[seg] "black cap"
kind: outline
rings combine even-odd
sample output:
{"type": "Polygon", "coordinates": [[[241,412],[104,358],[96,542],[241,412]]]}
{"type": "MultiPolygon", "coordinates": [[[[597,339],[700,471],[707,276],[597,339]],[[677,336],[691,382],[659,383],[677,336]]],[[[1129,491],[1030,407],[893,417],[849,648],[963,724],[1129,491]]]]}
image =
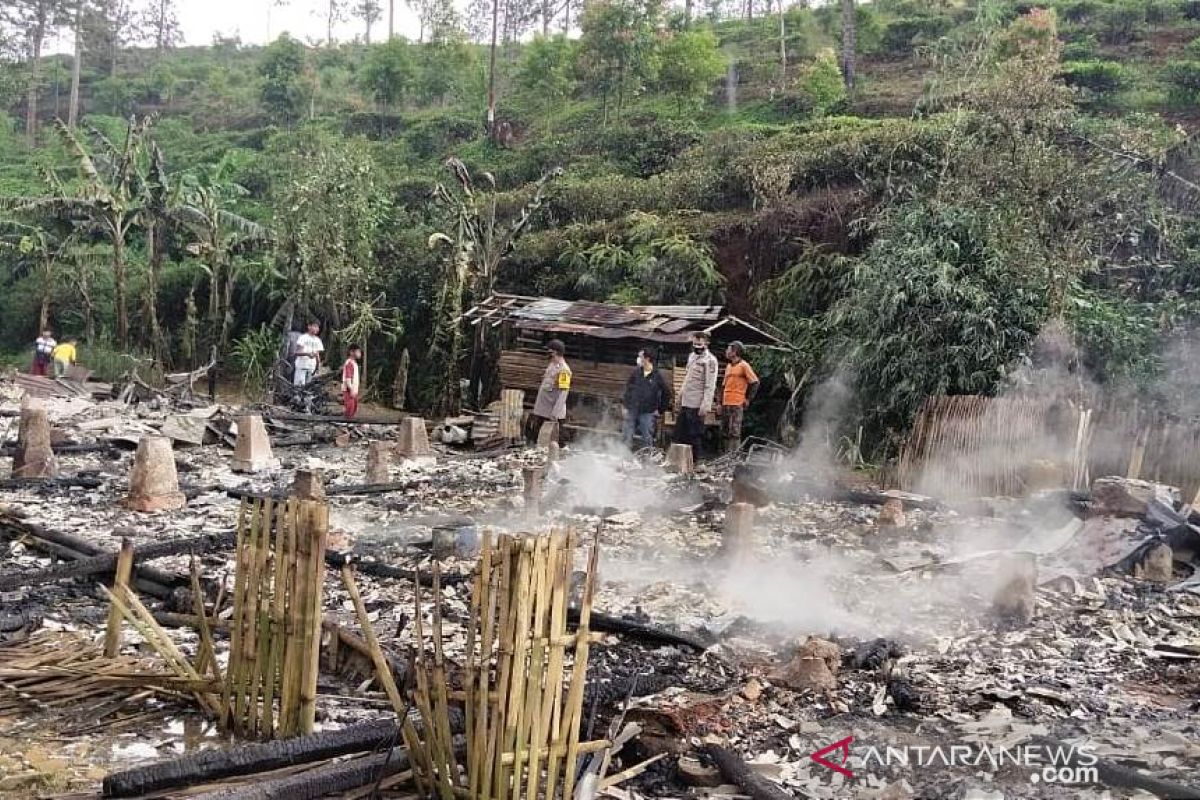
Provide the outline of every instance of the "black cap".
{"type": "Polygon", "coordinates": [[[546,345],[548,350],[559,355],[563,355],[565,352],[565,345],[560,339],[552,339],[546,345]]]}

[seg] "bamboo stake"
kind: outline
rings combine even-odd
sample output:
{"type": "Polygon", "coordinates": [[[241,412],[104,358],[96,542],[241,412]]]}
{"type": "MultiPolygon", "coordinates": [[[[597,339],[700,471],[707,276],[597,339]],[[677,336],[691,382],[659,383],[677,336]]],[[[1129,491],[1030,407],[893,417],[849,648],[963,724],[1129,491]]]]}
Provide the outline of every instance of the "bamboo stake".
{"type": "Polygon", "coordinates": [[[434,715],[429,701],[431,696],[425,658],[424,631],[420,581],[414,575],[414,599],[415,613],[414,617],[417,645],[415,659],[415,668],[417,687],[415,698],[419,711],[426,722],[425,726],[427,747],[433,766],[433,774],[430,780],[436,780],[439,794],[443,800],[452,800],[454,794],[451,775],[448,768],[449,760],[445,750],[452,747],[452,742],[445,742],[442,738],[442,731],[434,715]]]}
{"type": "MultiPolygon", "coordinates": [[[[134,550],[132,543],[129,539],[123,537],[118,557],[114,577],[113,586],[115,590],[128,585],[130,578],[133,564],[134,550]]],[[[114,605],[110,607],[107,624],[103,653],[106,658],[114,658],[119,651],[121,643],[121,615],[114,605]]]]}
{"type": "Polygon", "coordinates": [[[287,581],[284,587],[284,637],[281,669],[280,708],[280,720],[279,727],[281,735],[291,736],[298,727],[297,716],[300,679],[298,665],[299,648],[298,641],[298,615],[301,586],[303,581],[298,539],[298,499],[292,498],[287,501],[284,515],[286,524],[285,537],[286,546],[284,557],[287,563],[287,581]]]}
{"type": "MultiPolygon", "coordinates": [[[[536,800],[541,771],[539,753],[544,743],[544,731],[541,725],[541,708],[546,679],[545,669],[547,658],[547,649],[553,646],[552,641],[554,632],[546,630],[551,592],[558,559],[557,538],[553,535],[539,539],[538,546],[539,561],[535,561],[535,573],[537,584],[535,593],[534,628],[536,647],[531,654],[530,673],[532,684],[524,717],[528,728],[528,798],[536,800]]],[[[526,733],[519,736],[516,754],[519,774],[520,745],[525,741],[526,733]]]]}
{"type": "Polygon", "coordinates": [[[222,695],[222,718],[219,726],[224,730],[231,730],[236,733],[240,730],[234,711],[236,699],[234,692],[238,667],[238,653],[240,648],[241,634],[240,628],[241,590],[245,577],[242,565],[246,534],[247,518],[250,501],[244,498],[239,508],[235,554],[232,624],[229,657],[226,672],[225,684],[222,695]]]}
{"type": "Polygon", "coordinates": [[[484,760],[484,771],[481,797],[491,798],[493,790],[499,792],[500,770],[498,760],[501,751],[500,741],[503,730],[509,679],[512,662],[512,652],[507,643],[511,641],[511,607],[510,585],[513,578],[513,538],[508,535],[501,535],[499,548],[500,570],[496,623],[498,627],[498,638],[496,644],[496,692],[494,698],[489,696],[489,727],[486,735],[487,747],[484,760]]]}
{"type": "Polygon", "coordinates": [[[450,730],[447,679],[445,666],[441,609],[442,599],[440,565],[434,560],[433,567],[433,592],[434,600],[433,611],[434,681],[436,722],[440,727],[440,737],[445,748],[451,782],[457,781],[458,771],[457,761],[454,751],[453,736],[450,730]]]}
{"type": "Polygon", "coordinates": [[[572,667],[571,684],[569,693],[565,735],[568,741],[566,760],[564,767],[563,798],[572,798],[578,764],[578,754],[583,695],[589,649],[589,623],[595,586],[599,549],[599,536],[597,531],[590,553],[583,599],[580,608],[580,619],[577,628],[579,639],[572,667]]]}
{"type": "Polygon", "coordinates": [[[472,797],[480,796],[481,785],[485,780],[483,773],[486,769],[487,745],[487,733],[489,729],[489,714],[493,694],[490,683],[494,627],[497,599],[496,584],[498,573],[492,557],[497,553],[493,548],[491,530],[485,530],[481,542],[481,565],[480,570],[482,594],[479,600],[479,611],[481,615],[477,698],[478,712],[475,722],[475,731],[469,761],[469,791],[472,797]]]}
{"type": "Polygon", "coordinates": [[[322,503],[302,501],[302,506],[307,512],[308,527],[305,533],[310,545],[307,605],[305,609],[305,646],[302,651],[303,681],[301,694],[300,729],[301,733],[312,733],[315,723],[317,681],[319,672],[322,604],[324,573],[324,557],[327,537],[328,519],[328,508],[322,503]]]}
{"type": "Polygon", "coordinates": [[[193,556],[189,565],[194,611],[198,619],[198,627],[201,641],[197,658],[196,671],[203,676],[206,672],[211,672],[214,678],[219,682],[223,680],[219,664],[216,658],[214,641],[205,611],[203,591],[200,580],[198,563],[193,556]]]}

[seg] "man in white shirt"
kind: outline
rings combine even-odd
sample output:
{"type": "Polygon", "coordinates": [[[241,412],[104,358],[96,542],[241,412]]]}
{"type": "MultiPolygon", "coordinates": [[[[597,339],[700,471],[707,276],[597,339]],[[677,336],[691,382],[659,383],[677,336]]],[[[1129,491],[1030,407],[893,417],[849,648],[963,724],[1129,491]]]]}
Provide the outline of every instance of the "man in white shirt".
{"type": "Polygon", "coordinates": [[[306,332],[297,338],[294,351],[294,386],[299,387],[305,386],[311,379],[314,373],[319,369],[324,346],[319,336],[320,325],[315,320],[308,324],[306,332]]]}

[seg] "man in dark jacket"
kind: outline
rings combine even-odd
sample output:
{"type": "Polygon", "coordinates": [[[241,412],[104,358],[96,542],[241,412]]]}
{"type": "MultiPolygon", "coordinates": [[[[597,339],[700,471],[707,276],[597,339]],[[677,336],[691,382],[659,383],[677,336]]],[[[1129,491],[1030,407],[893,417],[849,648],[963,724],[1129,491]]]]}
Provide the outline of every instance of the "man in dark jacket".
{"type": "Polygon", "coordinates": [[[635,435],[643,439],[646,446],[652,446],[655,441],[656,418],[671,406],[671,389],[662,373],[655,368],[655,356],[648,348],[639,352],[636,366],[628,380],[624,397],[625,418],[623,436],[626,445],[632,447],[635,435]]]}

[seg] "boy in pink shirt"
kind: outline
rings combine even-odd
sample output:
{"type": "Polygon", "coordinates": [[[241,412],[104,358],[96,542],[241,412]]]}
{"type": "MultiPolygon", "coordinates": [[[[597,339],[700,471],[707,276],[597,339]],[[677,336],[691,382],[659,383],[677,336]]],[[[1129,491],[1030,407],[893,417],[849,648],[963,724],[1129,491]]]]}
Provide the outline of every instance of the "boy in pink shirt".
{"type": "Polygon", "coordinates": [[[359,360],[362,356],[362,349],[357,345],[352,345],[349,349],[347,358],[342,367],[342,384],[344,411],[345,417],[349,419],[353,418],[357,412],[360,393],[360,371],[359,360]]]}

